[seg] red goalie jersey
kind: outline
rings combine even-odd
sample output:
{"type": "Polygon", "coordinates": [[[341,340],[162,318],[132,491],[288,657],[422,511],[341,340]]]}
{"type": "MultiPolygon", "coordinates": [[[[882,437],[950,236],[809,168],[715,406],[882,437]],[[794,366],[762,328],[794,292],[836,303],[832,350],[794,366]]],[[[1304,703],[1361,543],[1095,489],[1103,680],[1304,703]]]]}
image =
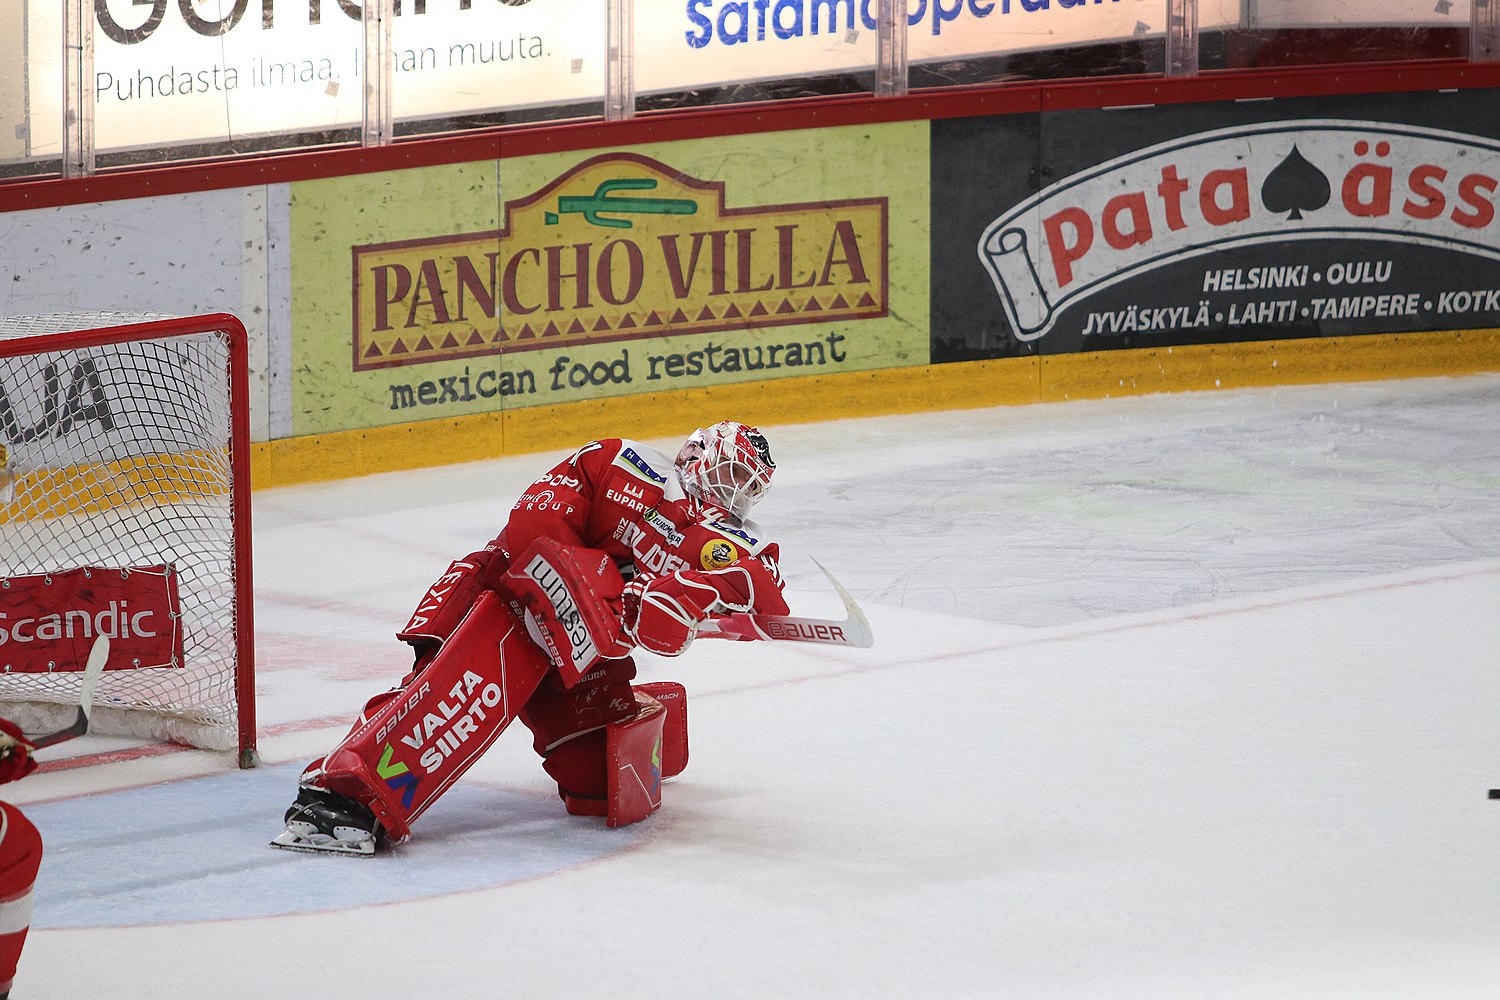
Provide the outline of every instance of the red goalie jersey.
{"type": "MultiPolygon", "coordinates": [[[[779,546],[765,538],[762,527],[683,489],[674,473],[674,463],[657,451],[630,440],[608,439],[588,444],[534,482],[513,507],[508,524],[491,545],[509,562],[539,537],[609,553],[627,581],[638,577],[642,584],[683,570],[717,572],[738,564],[749,574],[742,603],[757,613],[785,614],[789,611],[781,595],[782,583],[777,565],[779,546]]],[[[715,496],[733,502],[726,491],[715,496]]]]}

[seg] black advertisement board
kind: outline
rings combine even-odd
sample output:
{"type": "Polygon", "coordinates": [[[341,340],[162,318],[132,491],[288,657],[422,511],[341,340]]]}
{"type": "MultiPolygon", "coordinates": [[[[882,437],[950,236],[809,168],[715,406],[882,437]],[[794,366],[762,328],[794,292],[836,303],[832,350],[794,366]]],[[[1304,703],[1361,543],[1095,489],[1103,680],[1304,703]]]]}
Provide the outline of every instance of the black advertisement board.
{"type": "Polygon", "coordinates": [[[1144,347],[1500,326],[1500,90],[1290,98],[1049,112],[933,121],[932,238],[933,362],[1144,347]]]}

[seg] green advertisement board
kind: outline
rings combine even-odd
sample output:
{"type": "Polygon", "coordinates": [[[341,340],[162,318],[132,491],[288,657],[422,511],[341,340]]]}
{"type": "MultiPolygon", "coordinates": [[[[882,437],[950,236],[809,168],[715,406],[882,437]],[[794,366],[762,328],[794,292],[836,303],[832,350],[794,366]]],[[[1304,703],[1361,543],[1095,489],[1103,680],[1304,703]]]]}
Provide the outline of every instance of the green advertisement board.
{"type": "Polygon", "coordinates": [[[918,122],[734,136],[514,158],[296,183],[291,192],[294,434],[304,435],[604,397],[929,363],[929,124],[918,122]]]}

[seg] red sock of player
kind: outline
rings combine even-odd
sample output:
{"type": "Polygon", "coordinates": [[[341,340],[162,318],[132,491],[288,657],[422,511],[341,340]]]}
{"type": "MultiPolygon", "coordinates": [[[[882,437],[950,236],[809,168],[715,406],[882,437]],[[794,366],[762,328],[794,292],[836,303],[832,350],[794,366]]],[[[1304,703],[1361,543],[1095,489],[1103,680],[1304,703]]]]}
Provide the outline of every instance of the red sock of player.
{"type": "Polygon", "coordinates": [[[15,975],[31,920],[33,905],[33,890],[42,854],[41,838],[35,828],[16,807],[7,803],[0,803],[0,996],[8,993],[15,975]]]}

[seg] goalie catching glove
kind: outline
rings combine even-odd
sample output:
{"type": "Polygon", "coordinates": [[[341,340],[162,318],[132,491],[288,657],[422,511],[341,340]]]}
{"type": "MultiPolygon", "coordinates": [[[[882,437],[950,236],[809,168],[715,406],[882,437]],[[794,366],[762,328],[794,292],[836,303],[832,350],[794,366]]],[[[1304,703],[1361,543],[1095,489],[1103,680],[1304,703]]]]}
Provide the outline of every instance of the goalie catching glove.
{"type": "Polygon", "coordinates": [[[506,587],[526,607],[529,628],[560,670],[569,687],[599,660],[627,656],[633,644],[660,655],[677,656],[691,644],[702,622],[715,615],[751,611],[783,615],[789,610],[769,569],[757,559],[744,559],[722,570],[682,570],[647,580],[640,577],[625,585],[611,558],[602,551],[565,545],[544,537],[533,544],[506,572],[506,587]]]}
{"type": "Polygon", "coordinates": [[[770,572],[756,559],[747,559],[721,570],[682,570],[648,580],[636,579],[626,586],[624,593],[623,634],[640,646],[658,655],[675,656],[686,650],[696,636],[700,625],[714,615],[753,611],[784,615],[788,609],[770,572]]]}

